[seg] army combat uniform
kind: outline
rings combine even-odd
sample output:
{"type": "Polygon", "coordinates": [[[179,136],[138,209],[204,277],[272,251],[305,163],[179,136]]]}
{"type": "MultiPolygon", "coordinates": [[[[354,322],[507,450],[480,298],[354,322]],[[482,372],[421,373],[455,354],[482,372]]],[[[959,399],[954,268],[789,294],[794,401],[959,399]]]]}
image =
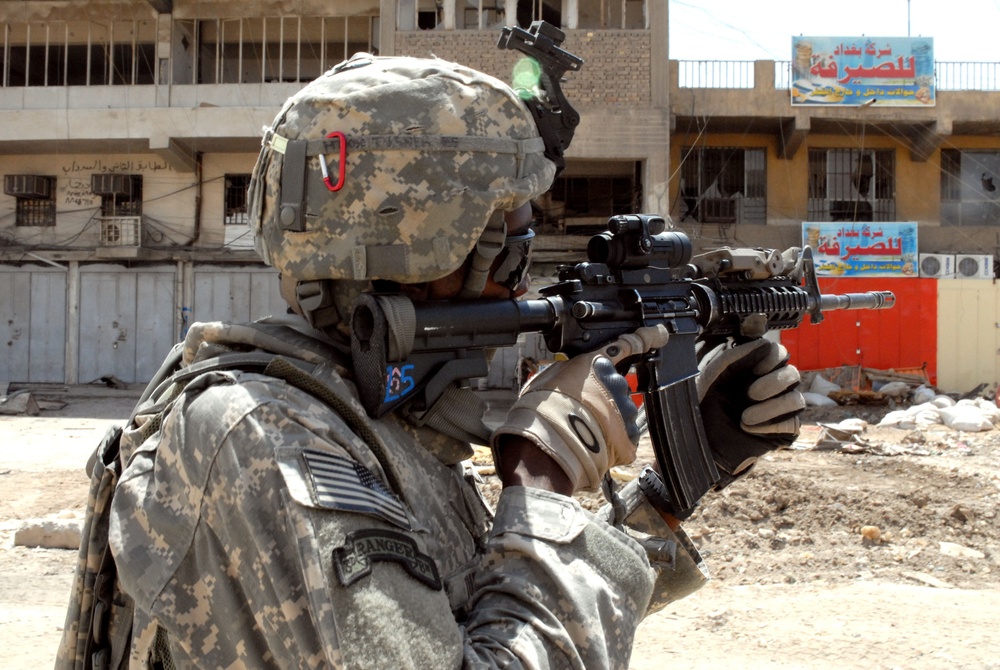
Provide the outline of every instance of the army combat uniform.
{"type": "Polygon", "coordinates": [[[619,501],[635,511],[630,519],[655,537],[630,529],[629,535],[584,511],[573,498],[519,486],[503,490],[495,515],[487,509],[463,460],[472,455],[468,444],[392,415],[376,422],[366,419],[340,355],[326,343],[274,323],[253,327],[204,324],[192,328],[185,344],[185,364],[192,366],[225,348],[264,344],[284,355],[312,363],[308,385],[235,369],[196,375],[165,409],[153,399],[123,436],[125,467],[114,498],[110,535],[121,584],[136,601],[131,668],[146,668],[165,655],[179,668],[290,668],[627,667],[635,628],[645,614],[699,587],[704,579],[697,553],[682,534],[674,535],[638,495],[619,501]],[[145,422],[162,411],[162,424],[150,435],[145,422]],[[337,397],[335,410],[325,392],[337,397]]]}
{"type": "MultiPolygon", "coordinates": [[[[571,498],[521,486],[503,490],[494,515],[481,498],[467,463],[470,439],[487,445],[490,436],[470,392],[453,385],[426,416],[411,417],[402,409],[373,421],[359,402],[351,362],[342,343],[350,293],[370,290],[371,281],[411,284],[446,277],[475,255],[470,274],[483,280],[506,238],[505,215],[546,191],[556,172],[539,131],[518,94],[494,78],[438,59],[384,58],[360,55],[334,68],[288,100],[265,135],[248,194],[248,209],[258,252],[297,292],[284,298],[306,318],[240,325],[196,324],[185,337],[182,370],[155,389],[118,440],[108,439],[95,467],[94,503],[57,667],[122,667],[123,660],[135,668],[625,668],[641,617],[698,588],[705,580],[697,553],[682,533],[673,534],[633,484],[625,487],[599,515],[591,515],[571,498]]],[[[482,290],[466,283],[474,299],[482,290]]]]}

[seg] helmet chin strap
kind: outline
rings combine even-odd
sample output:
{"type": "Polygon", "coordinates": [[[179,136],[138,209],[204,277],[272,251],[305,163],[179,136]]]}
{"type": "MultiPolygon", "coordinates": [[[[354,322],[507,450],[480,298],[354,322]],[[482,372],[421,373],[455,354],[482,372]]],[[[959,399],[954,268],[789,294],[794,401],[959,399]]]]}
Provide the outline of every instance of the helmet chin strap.
{"type": "Polygon", "coordinates": [[[462,290],[458,297],[465,299],[477,298],[481,296],[485,288],[491,266],[494,260],[503,248],[506,237],[505,213],[501,210],[494,210],[489,220],[475,247],[470,268],[466,274],[462,290]]]}

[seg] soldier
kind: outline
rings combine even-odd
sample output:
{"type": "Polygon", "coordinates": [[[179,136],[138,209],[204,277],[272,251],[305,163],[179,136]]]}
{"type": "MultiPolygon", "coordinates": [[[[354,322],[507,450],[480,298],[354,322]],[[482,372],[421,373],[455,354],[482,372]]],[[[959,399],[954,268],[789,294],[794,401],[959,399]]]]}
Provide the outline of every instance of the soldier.
{"type": "MultiPolygon", "coordinates": [[[[183,375],[151,395],[122,436],[121,457],[125,465],[112,502],[109,537],[120,584],[118,603],[135,602],[131,628],[120,613],[110,622],[109,668],[292,668],[627,667],[636,628],[642,617],[698,589],[706,579],[700,557],[673,517],[653,508],[634,482],[597,516],[584,510],[571,494],[598,487],[610,467],[634,461],[639,435],[636,410],[606,348],[551,366],[533,378],[498,429],[488,429],[478,395],[455,386],[423,412],[406,407],[372,420],[359,403],[350,356],[350,305],[359,294],[373,291],[420,301],[510,298],[525,293],[531,233],[529,201],[547,190],[555,173],[534,123],[517,94],[497,79],[442,60],[357,56],[330,71],[289,99],[265,135],[249,196],[258,250],[281,274],[281,290],[294,315],[245,324],[193,324],[183,345],[183,375]],[[470,469],[471,443],[491,444],[503,487],[495,512],[482,500],[470,469]]],[[[801,406],[797,375],[780,346],[764,341],[711,353],[699,390],[719,465],[732,478],[744,473],[759,455],[794,438],[801,406]],[[740,422],[754,412],[752,433],[740,422]]],[[[664,345],[668,334],[661,325],[621,337],[616,361],[664,345]]]]}

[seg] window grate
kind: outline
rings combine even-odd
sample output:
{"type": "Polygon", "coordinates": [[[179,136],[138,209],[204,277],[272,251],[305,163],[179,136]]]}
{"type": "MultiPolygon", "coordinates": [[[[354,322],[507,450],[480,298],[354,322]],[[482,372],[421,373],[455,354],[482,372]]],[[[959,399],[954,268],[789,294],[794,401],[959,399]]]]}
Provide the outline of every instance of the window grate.
{"type": "Polygon", "coordinates": [[[808,156],[809,175],[808,188],[808,221],[895,221],[895,155],[893,150],[871,149],[810,149],[808,156]]]}
{"type": "Polygon", "coordinates": [[[225,179],[224,208],[224,225],[248,225],[247,196],[251,174],[226,174],[225,179]]]}
{"type": "Polygon", "coordinates": [[[51,199],[43,199],[19,197],[16,200],[16,226],[29,226],[48,227],[55,226],[56,219],[55,201],[51,199]]]}
{"type": "Polygon", "coordinates": [[[766,154],[764,149],[687,147],[682,149],[681,181],[679,202],[681,222],[691,220],[699,223],[732,224],[741,223],[766,224],[766,154]]]}
{"type": "MultiPolygon", "coordinates": [[[[101,197],[101,217],[134,217],[141,216],[142,210],[143,189],[142,175],[94,175],[94,177],[118,177],[119,179],[109,181],[108,191],[98,193],[101,197]]],[[[102,184],[107,180],[99,180],[102,184]]]]}

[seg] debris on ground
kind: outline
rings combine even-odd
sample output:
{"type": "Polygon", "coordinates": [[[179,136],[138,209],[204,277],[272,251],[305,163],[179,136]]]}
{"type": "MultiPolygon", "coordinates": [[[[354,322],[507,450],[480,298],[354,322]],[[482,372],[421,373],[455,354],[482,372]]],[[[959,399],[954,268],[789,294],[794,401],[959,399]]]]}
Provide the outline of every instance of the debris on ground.
{"type": "Polygon", "coordinates": [[[110,388],[123,390],[128,388],[128,385],[120,379],[113,375],[107,375],[100,378],[101,383],[110,388]]]}
{"type": "MultiPolygon", "coordinates": [[[[990,430],[994,427],[979,419],[985,413],[990,422],[999,423],[992,414],[997,407],[997,391],[989,389],[987,384],[980,384],[963,394],[944,394],[931,384],[923,368],[913,371],[879,370],[857,366],[843,366],[838,368],[803,372],[803,393],[807,406],[824,407],[855,405],[885,405],[895,411],[905,404],[922,408],[918,411],[903,410],[910,417],[914,417],[926,409],[931,409],[931,415],[922,415],[921,420],[928,423],[942,423],[957,430],[990,430]],[[932,402],[937,408],[922,407],[932,402]]],[[[893,415],[892,421],[903,415],[893,415]]]]}
{"type": "Polygon", "coordinates": [[[912,406],[904,410],[897,410],[889,412],[878,425],[893,426],[906,430],[929,427],[936,424],[942,424],[956,431],[977,432],[993,430],[1000,421],[1000,411],[994,402],[980,398],[955,401],[947,396],[937,396],[931,401],[912,406]]]}
{"type": "Polygon", "coordinates": [[[30,392],[18,391],[0,398],[0,414],[9,415],[19,415],[24,414],[30,416],[38,416],[41,410],[38,402],[30,392]]]}
{"type": "Polygon", "coordinates": [[[13,541],[14,546],[34,548],[67,549],[79,549],[84,522],[83,514],[79,511],[65,510],[56,515],[43,518],[23,520],[14,532],[13,541]]]}

